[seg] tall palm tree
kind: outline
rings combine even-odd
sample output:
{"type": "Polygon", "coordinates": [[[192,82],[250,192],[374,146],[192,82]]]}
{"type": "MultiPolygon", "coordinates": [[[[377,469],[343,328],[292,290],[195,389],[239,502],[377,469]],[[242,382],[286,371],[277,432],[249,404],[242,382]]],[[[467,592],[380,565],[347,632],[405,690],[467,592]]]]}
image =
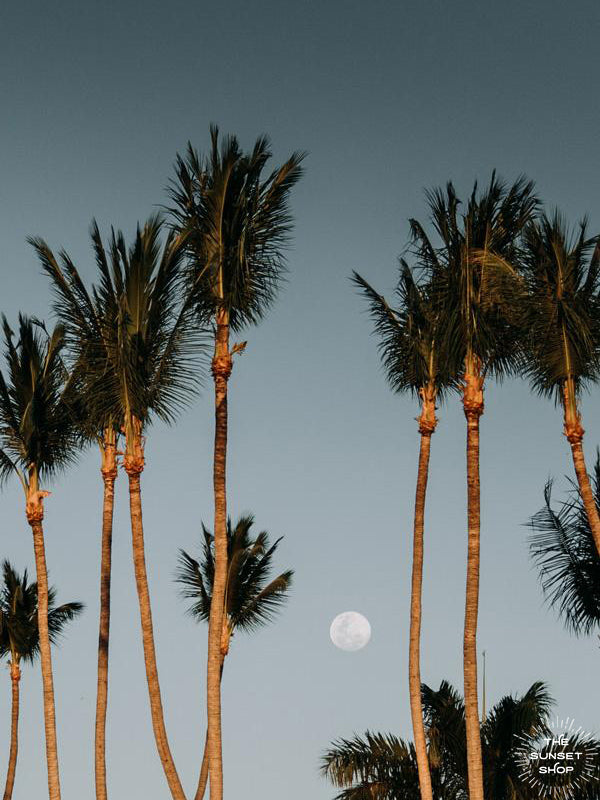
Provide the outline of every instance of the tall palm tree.
{"type": "MultiPolygon", "coordinates": [[[[228,518],[227,533],[228,570],[226,585],[221,648],[221,677],[226,656],[229,652],[230,640],[237,630],[251,632],[271,621],[288,597],[294,571],[287,570],[271,580],[272,561],[282,536],[271,545],[266,530],[253,537],[250,532],[255,519],[252,515],[240,516],[234,528],[228,518]]],[[[204,542],[200,562],[181,549],[176,580],[181,586],[182,598],[194,600],[188,611],[196,621],[209,622],[215,571],[214,536],[203,524],[202,529],[204,542]]],[[[209,772],[208,753],[208,737],[206,737],[202,765],[195,800],[203,800],[209,772]]]]}
{"type": "MultiPolygon", "coordinates": [[[[39,655],[39,638],[37,614],[37,585],[28,581],[27,569],[21,577],[6,559],[2,564],[2,586],[0,590],[0,658],[8,656],[12,689],[11,734],[9,760],[3,800],[11,800],[13,791],[16,770],[18,749],[18,731],[20,694],[21,661],[32,664],[39,655]]],[[[48,633],[51,644],[56,644],[66,624],[80,614],[84,606],[78,601],[55,607],[56,590],[51,586],[48,591],[48,633]]]]}
{"type": "Polygon", "coordinates": [[[189,282],[201,326],[209,322],[214,325],[214,354],[212,362],[215,396],[215,432],[213,461],[215,560],[214,598],[209,620],[207,670],[207,705],[211,800],[223,800],[220,675],[222,623],[227,575],[227,505],[226,480],[228,383],[233,365],[232,355],[244,349],[245,343],[230,345],[230,331],[236,333],[248,325],[258,324],[274,300],[284,272],[283,250],[289,239],[292,223],[289,207],[289,193],[300,177],[303,154],[295,153],[265,178],[262,173],[271,156],[269,139],[264,136],[258,138],[251,153],[243,153],[235,136],[226,136],[220,144],[218,128],[211,127],[211,151],[202,159],[190,144],[184,157],[178,155],[175,167],[176,175],[171,187],[173,221],[176,229],[187,233],[190,259],[189,282]]]}
{"type": "MultiPolygon", "coordinates": [[[[65,337],[73,374],[77,375],[78,401],[82,411],[78,417],[78,424],[86,438],[97,443],[100,450],[103,487],[100,580],[100,598],[95,735],[95,783],[97,800],[107,800],[106,765],[106,722],[108,698],[108,686],[112,544],[115,481],[118,475],[117,462],[118,437],[123,422],[106,415],[104,410],[109,403],[99,403],[98,398],[111,387],[103,378],[110,355],[109,341],[105,332],[110,329],[110,321],[105,318],[108,310],[102,306],[97,295],[90,295],[73,261],[63,249],[57,257],[42,238],[29,238],[30,242],[36,251],[44,271],[49,276],[55,298],[54,309],[65,328],[65,337]]],[[[92,222],[91,237],[97,260],[103,258],[100,233],[97,224],[92,222]]]]}
{"type": "MultiPolygon", "coordinates": [[[[191,302],[182,300],[181,271],[186,236],[170,233],[161,245],[162,222],[159,215],[154,215],[137,231],[133,244],[128,247],[122,233],[113,231],[107,249],[96,225],[92,226],[92,242],[99,276],[97,284],[87,293],[70,260],[62,258],[62,272],[67,274],[63,285],[56,267],[41,246],[38,250],[58,293],[57,310],[68,328],[73,346],[74,360],[88,375],[80,380],[81,370],[74,371],[83,385],[85,407],[90,409],[92,421],[113,432],[115,425],[121,425],[125,443],[123,466],[128,476],[134,569],[139,602],[144,655],[154,736],[165,775],[174,800],[185,800],[166,734],[156,659],[150,600],[145,559],[141,495],[141,476],[145,463],[145,435],[153,416],[170,423],[197,386],[200,372],[199,358],[203,347],[203,330],[191,322],[191,302]],[[83,306],[87,322],[75,308],[75,302],[83,306]],[[69,290],[76,293],[73,301],[69,296],[69,290]]],[[[105,450],[115,440],[104,440],[105,450]]]]}
{"type": "Polygon", "coordinates": [[[447,370],[448,362],[440,348],[439,335],[439,310],[428,289],[417,284],[406,261],[401,258],[399,279],[396,289],[398,308],[394,309],[357,272],[353,273],[353,281],[367,300],[388,381],[395,392],[410,392],[420,398],[421,411],[418,421],[420,445],[415,499],[409,649],[409,688],[412,722],[420,790],[422,800],[433,800],[421,701],[420,638],[422,612],[422,590],[424,543],[424,518],[431,440],[437,424],[436,403],[453,382],[447,370]]]}
{"type": "Polygon", "coordinates": [[[65,385],[65,373],[61,355],[64,343],[63,327],[57,326],[48,337],[30,318],[19,314],[18,342],[14,343],[14,334],[4,316],[3,325],[7,375],[0,371],[0,479],[5,480],[11,475],[17,476],[24,490],[26,518],[32,530],[38,590],[38,623],[40,656],[43,684],[44,712],[49,794],[50,800],[60,800],[60,784],[56,732],[54,694],[48,618],[49,596],[43,526],[44,500],[50,493],[41,487],[43,482],[74,461],[79,442],[68,400],[69,387],[65,385]]]}
{"type": "MultiPolygon", "coordinates": [[[[414,746],[392,735],[368,732],[363,736],[337,740],[323,756],[321,771],[340,791],[335,800],[394,800],[401,797],[407,800],[419,800],[420,794],[414,746]]],[[[545,685],[537,681],[521,696],[506,695],[492,708],[481,729],[484,786],[487,800],[536,800],[540,796],[537,788],[532,788],[522,775],[520,756],[523,738],[536,736],[547,729],[552,700],[545,685]]],[[[422,701],[425,715],[434,800],[465,800],[469,799],[465,714],[464,701],[450,685],[444,680],[436,691],[423,684],[422,701]]],[[[574,798],[582,800],[587,796],[585,787],[574,798]]]]}
{"type": "Polygon", "coordinates": [[[532,183],[520,177],[510,188],[493,173],[488,186],[480,193],[476,183],[463,213],[459,212],[460,202],[452,185],[426,193],[431,221],[439,242],[433,243],[422,225],[416,219],[411,222],[414,244],[422,264],[427,267],[440,305],[440,340],[449,361],[451,373],[461,377],[462,402],[467,424],[466,460],[467,468],[468,540],[464,638],[464,683],[470,800],[484,800],[477,681],[477,649],[476,640],[479,596],[480,524],[479,427],[484,408],[483,391],[487,374],[499,377],[514,369],[518,342],[518,318],[514,305],[523,292],[516,270],[519,256],[517,238],[536,211],[537,202],[532,183]]]}
{"type": "Polygon", "coordinates": [[[540,220],[527,226],[524,235],[525,253],[523,267],[528,293],[524,316],[526,371],[534,388],[539,394],[553,397],[562,405],[564,417],[564,433],[570,445],[577,480],[597,550],[600,555],[600,520],[586,468],[582,443],[584,435],[578,401],[582,389],[597,379],[599,372],[598,354],[600,346],[600,239],[596,236],[588,238],[585,220],[580,223],[577,235],[573,235],[562,216],[556,211],[551,217],[543,215],[540,220]]]}
{"type": "MultiPolygon", "coordinates": [[[[544,506],[530,520],[530,553],[538,569],[544,595],[552,607],[556,608],[567,629],[577,635],[588,635],[595,631],[600,632],[600,556],[597,551],[587,511],[578,486],[573,484],[568,498],[562,501],[557,511],[552,506],[552,482],[548,481],[544,491],[544,506]]],[[[592,486],[596,506],[600,508],[600,452],[595,463],[592,486]]]]}

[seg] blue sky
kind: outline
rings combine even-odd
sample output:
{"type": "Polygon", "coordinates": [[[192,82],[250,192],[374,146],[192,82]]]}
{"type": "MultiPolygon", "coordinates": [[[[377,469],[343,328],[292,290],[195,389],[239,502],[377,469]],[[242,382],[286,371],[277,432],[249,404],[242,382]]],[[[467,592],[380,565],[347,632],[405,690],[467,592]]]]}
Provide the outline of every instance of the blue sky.
{"type": "MultiPolygon", "coordinates": [[[[230,386],[230,513],[255,512],[258,527],[283,536],[277,566],[296,569],[293,597],[277,623],[253,636],[235,637],[224,675],[224,744],[226,796],[325,800],[335,793],[318,775],[319,756],[332,739],[370,728],[411,736],[406,683],[411,524],[418,439],[413,401],[390,394],[378,364],[368,319],[347,278],[355,268],[385,293],[394,286],[397,256],[406,244],[409,217],[425,215],[423,189],[453,179],[463,195],[495,167],[510,180],[525,171],[549,206],[559,205],[573,222],[588,212],[592,231],[599,230],[597,47],[600,9],[595,2],[435,2],[240,2],[63,2],[53,6],[36,2],[6,5],[0,13],[2,208],[0,218],[2,310],[14,321],[18,310],[49,317],[49,290],[25,238],[35,234],[68,249],[86,276],[94,275],[87,234],[91,219],[132,232],[162,202],[173,160],[189,141],[205,150],[211,121],[249,147],[262,131],[271,135],[276,162],[296,149],[307,150],[306,175],[294,192],[295,241],[289,257],[290,277],[278,303],[260,328],[246,332],[247,352],[237,360],[230,386]],[[374,631],[369,646],[356,654],[335,650],[327,637],[332,617],[349,608],[367,615],[374,631]]],[[[482,570],[479,648],[487,650],[489,700],[547,679],[561,711],[589,730],[600,719],[597,693],[598,641],[572,639],[544,604],[527,556],[525,520],[541,506],[543,482],[554,474],[559,492],[572,469],[558,409],[532,396],[525,385],[488,385],[482,428],[482,570]]],[[[209,386],[174,428],[152,428],[143,483],[147,550],[163,696],[173,752],[186,789],[194,787],[203,747],[206,631],[187,618],[172,581],[179,547],[198,549],[201,519],[211,525],[212,404],[209,386]]],[[[93,733],[101,486],[98,453],[90,452],[53,487],[46,514],[48,564],[61,600],[81,599],[88,607],[55,655],[55,677],[64,797],[93,797],[93,733]]],[[[433,441],[424,590],[423,678],[433,686],[446,677],[460,687],[466,540],[464,421],[457,399],[450,398],[433,441]]],[[[139,632],[124,478],[117,487],[108,752],[110,794],[160,800],[168,795],[151,732],[139,632]]],[[[46,787],[40,681],[37,669],[26,669],[23,684],[21,751],[15,798],[43,796],[46,787]]],[[[20,568],[34,564],[20,488],[12,483],[0,498],[2,553],[20,568]]],[[[583,402],[588,459],[600,438],[596,391],[583,402]]],[[[11,693],[6,672],[0,717],[6,721],[11,693]]],[[[0,726],[0,753],[8,751],[8,725],[0,726]]]]}

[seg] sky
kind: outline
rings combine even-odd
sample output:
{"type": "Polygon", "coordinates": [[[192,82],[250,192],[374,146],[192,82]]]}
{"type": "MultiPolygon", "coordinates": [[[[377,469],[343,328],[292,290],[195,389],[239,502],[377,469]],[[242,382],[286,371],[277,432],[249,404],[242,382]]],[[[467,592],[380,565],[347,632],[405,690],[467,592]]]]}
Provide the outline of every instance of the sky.
{"type": "MultiPolygon", "coordinates": [[[[223,0],[220,4],[172,0],[41,3],[23,0],[0,10],[1,309],[13,323],[19,310],[51,320],[49,288],[25,238],[33,234],[68,250],[88,280],[95,276],[87,232],[92,218],[133,235],[136,226],[165,202],[173,161],[189,140],[201,151],[208,147],[210,122],[237,135],[247,149],[263,131],[272,138],[275,165],[295,150],[307,150],[306,174],[292,195],[295,231],[286,286],[263,324],[242,334],[249,343],[230,380],[229,508],[233,517],[253,511],[257,529],[283,536],[275,567],[296,570],[291,599],[275,623],[251,636],[235,636],[223,675],[224,796],[326,800],[336,793],[319,775],[320,757],[332,740],[371,728],[411,738],[407,683],[410,553],[418,436],[414,401],[391,394],[382,375],[368,318],[347,277],[355,268],[386,294],[395,286],[397,257],[407,244],[409,217],[425,218],[424,189],[453,180],[462,196],[496,167],[508,180],[526,172],[549,207],[559,206],[573,223],[588,213],[592,232],[600,229],[597,77],[600,6],[592,0],[360,2],[353,0],[223,0]],[[360,652],[335,650],[327,634],[334,615],[347,609],[362,612],[372,623],[372,641],[360,652]]],[[[537,679],[548,681],[558,712],[590,730],[600,730],[598,638],[574,639],[546,607],[527,553],[526,520],[541,506],[543,484],[554,475],[559,498],[573,469],[559,411],[516,380],[488,386],[481,428],[482,554],[478,649],[487,651],[487,703],[509,692],[523,692],[537,679]]],[[[172,429],[157,424],[150,430],[142,485],[147,556],[160,676],[170,743],[184,787],[193,796],[204,743],[206,629],[188,618],[173,581],[179,547],[198,553],[201,520],[212,527],[212,400],[209,383],[172,429]]],[[[53,655],[63,798],[92,798],[101,492],[98,452],[90,451],[52,486],[45,519],[48,566],[60,601],[81,600],[87,607],[53,655]]],[[[443,409],[433,441],[426,527],[422,676],[433,687],[445,678],[461,689],[466,536],[465,427],[459,401],[452,397],[443,409]]],[[[134,586],[125,477],[117,481],[107,759],[110,797],[169,797],[152,736],[134,586]]],[[[22,724],[15,799],[45,796],[46,779],[39,667],[23,669],[22,724]]],[[[21,489],[13,481],[0,495],[0,557],[33,571],[33,553],[21,489]]],[[[582,402],[589,463],[600,440],[597,390],[582,402]]],[[[0,754],[8,754],[10,679],[4,669],[0,691],[0,754]]]]}

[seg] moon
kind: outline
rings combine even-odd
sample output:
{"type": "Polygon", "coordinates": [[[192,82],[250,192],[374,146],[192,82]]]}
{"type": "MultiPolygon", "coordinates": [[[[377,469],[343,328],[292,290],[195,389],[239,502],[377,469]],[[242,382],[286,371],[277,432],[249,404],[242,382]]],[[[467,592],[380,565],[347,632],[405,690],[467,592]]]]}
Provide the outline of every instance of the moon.
{"type": "Polygon", "coordinates": [[[336,616],[332,622],[330,628],[330,638],[334,645],[340,649],[347,651],[356,651],[361,649],[367,645],[371,637],[371,627],[367,618],[358,612],[352,611],[347,611],[336,616]]]}

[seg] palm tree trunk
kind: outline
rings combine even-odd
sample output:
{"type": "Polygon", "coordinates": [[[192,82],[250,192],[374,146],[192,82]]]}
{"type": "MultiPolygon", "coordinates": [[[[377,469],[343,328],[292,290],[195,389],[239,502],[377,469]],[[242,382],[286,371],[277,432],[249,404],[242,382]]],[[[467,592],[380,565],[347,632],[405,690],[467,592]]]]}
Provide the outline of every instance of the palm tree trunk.
{"type": "Polygon", "coordinates": [[[152,722],[157,749],[173,800],[186,800],[170,750],[166,732],[156,660],[150,600],[145,558],[141,497],[140,476],[144,466],[143,449],[139,421],[135,420],[137,430],[134,442],[127,444],[128,450],[123,461],[129,480],[130,510],[134,567],[140,612],[143,646],[152,722]]]}
{"type": "MultiPolygon", "coordinates": [[[[205,742],[202,762],[198,785],[194,800],[203,800],[208,780],[209,772],[208,749],[208,729],[205,738],[205,742]]],[[[221,669],[221,682],[222,680],[223,668],[225,656],[222,654],[221,669]]]]}
{"type": "Polygon", "coordinates": [[[114,484],[117,476],[115,432],[108,428],[105,432],[102,453],[102,474],[104,485],[100,580],[100,609],[97,676],[97,693],[95,735],[95,780],[97,800],[107,800],[106,769],[106,724],[108,685],[111,571],[113,517],[114,503],[114,484]]]}
{"type": "Polygon", "coordinates": [[[421,700],[420,642],[422,607],[422,588],[424,545],[424,516],[430,452],[431,436],[436,427],[435,408],[435,394],[423,388],[420,393],[422,400],[422,411],[419,421],[419,430],[421,437],[415,501],[410,622],[409,657],[409,689],[411,712],[421,800],[433,800],[433,796],[421,700]]]}
{"type": "Polygon", "coordinates": [[[480,550],[480,488],[479,465],[479,421],[484,409],[483,398],[483,377],[466,369],[463,406],[467,422],[467,449],[468,552],[463,650],[465,714],[469,800],[484,800],[482,759],[478,696],[477,659],[477,629],[479,594],[480,550]]]}
{"type": "Polygon", "coordinates": [[[48,626],[48,583],[43,528],[43,498],[49,493],[37,491],[37,479],[30,480],[30,487],[27,498],[27,518],[32,530],[36,569],[38,606],[37,613],[40,655],[43,689],[44,716],[49,796],[50,800],[60,800],[61,796],[57,745],[51,651],[48,626]]]}
{"type": "Polygon", "coordinates": [[[217,315],[215,350],[212,366],[215,389],[215,431],[213,477],[215,514],[214,530],[215,570],[209,621],[207,671],[208,758],[210,775],[210,800],[222,800],[223,794],[222,741],[221,734],[221,695],[220,691],[222,655],[221,646],[227,572],[227,537],[226,468],[228,415],[227,410],[227,387],[232,367],[232,359],[229,350],[229,326],[226,312],[220,311],[217,315]]]}
{"type": "Polygon", "coordinates": [[[577,406],[574,388],[565,382],[563,386],[564,432],[571,447],[572,457],[580,494],[582,499],[597,551],[600,556],[600,517],[586,467],[582,443],[584,434],[579,412],[577,406]]]}
{"type": "Polygon", "coordinates": [[[18,731],[19,709],[19,686],[21,674],[18,663],[14,662],[14,655],[11,664],[12,701],[11,718],[11,734],[9,760],[4,795],[2,800],[11,800],[13,791],[16,769],[18,749],[18,731]]]}

